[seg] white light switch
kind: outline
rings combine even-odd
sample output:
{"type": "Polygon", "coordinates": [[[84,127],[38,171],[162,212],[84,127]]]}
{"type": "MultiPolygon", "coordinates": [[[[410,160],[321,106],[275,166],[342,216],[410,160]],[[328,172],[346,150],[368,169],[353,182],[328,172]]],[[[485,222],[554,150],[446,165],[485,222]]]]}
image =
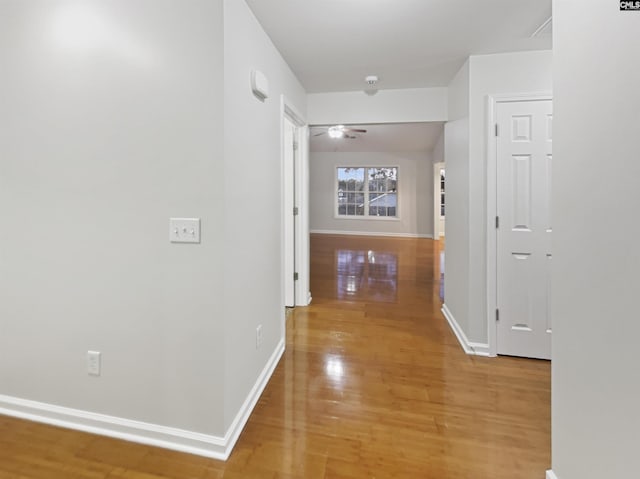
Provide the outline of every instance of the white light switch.
{"type": "Polygon", "coordinates": [[[97,351],[87,351],[87,371],[89,375],[96,376],[100,376],[101,372],[101,353],[97,351]]]}
{"type": "Polygon", "coordinates": [[[170,218],[170,241],[174,243],[200,243],[200,218],[170,218]]]}

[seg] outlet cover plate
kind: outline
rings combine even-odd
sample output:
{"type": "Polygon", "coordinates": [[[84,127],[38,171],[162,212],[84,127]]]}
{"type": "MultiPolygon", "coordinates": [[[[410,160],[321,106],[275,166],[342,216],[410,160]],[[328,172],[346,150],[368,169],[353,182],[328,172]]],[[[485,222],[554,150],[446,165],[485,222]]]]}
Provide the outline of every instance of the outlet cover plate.
{"type": "Polygon", "coordinates": [[[263,339],[262,332],[262,325],[258,325],[256,329],[256,349],[258,349],[261,347],[263,339]]]}

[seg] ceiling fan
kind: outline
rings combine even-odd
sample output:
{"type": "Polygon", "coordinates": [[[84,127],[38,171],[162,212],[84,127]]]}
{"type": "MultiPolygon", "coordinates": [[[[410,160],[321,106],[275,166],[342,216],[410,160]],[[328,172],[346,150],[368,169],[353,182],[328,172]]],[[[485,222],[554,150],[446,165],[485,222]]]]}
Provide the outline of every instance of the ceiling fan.
{"type": "Polygon", "coordinates": [[[315,137],[327,134],[330,138],[335,139],[345,138],[350,139],[355,139],[358,137],[352,134],[355,133],[366,133],[368,130],[355,128],[350,128],[343,125],[337,125],[333,126],[313,127],[316,128],[322,128],[327,130],[313,135],[315,137]]]}

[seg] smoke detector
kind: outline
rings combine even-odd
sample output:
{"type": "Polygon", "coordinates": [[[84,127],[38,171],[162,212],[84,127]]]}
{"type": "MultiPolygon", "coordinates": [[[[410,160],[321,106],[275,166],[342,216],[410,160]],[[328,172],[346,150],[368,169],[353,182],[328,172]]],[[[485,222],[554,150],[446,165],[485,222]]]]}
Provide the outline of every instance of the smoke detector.
{"type": "Polygon", "coordinates": [[[372,86],[376,84],[378,81],[378,76],[374,75],[370,75],[365,77],[365,81],[368,85],[372,86]]]}

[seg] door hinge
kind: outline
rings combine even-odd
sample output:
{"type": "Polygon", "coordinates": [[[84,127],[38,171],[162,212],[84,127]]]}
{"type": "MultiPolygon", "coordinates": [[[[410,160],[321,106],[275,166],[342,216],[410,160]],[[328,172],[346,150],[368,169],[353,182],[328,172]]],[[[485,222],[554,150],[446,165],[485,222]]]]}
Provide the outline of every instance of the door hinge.
{"type": "Polygon", "coordinates": [[[296,151],[297,151],[299,146],[297,141],[294,141],[293,144],[293,150],[296,151]]]}
{"type": "Polygon", "coordinates": [[[496,216],[495,219],[495,228],[498,229],[499,227],[499,216],[496,216]]]}
{"type": "Polygon", "coordinates": [[[298,272],[294,272],[294,281],[297,281],[299,279],[299,275],[298,272]]]}
{"type": "Polygon", "coordinates": [[[499,321],[500,320],[499,313],[499,309],[496,309],[495,313],[496,317],[496,321],[499,321]]]}
{"type": "Polygon", "coordinates": [[[498,137],[499,135],[499,128],[497,122],[495,125],[495,136],[498,137]]]}
{"type": "Polygon", "coordinates": [[[295,216],[299,215],[299,209],[298,207],[294,207],[293,210],[293,215],[295,216]]]}

